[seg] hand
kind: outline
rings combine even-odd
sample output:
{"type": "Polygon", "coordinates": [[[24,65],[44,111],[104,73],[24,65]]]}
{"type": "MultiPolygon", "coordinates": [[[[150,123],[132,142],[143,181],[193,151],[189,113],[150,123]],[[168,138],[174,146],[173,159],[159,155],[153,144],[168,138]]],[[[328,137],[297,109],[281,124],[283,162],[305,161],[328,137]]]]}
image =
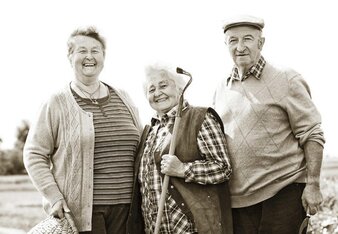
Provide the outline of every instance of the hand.
{"type": "Polygon", "coordinates": [[[65,212],[65,216],[68,221],[68,222],[72,229],[74,234],[78,234],[79,232],[75,224],[75,222],[71,214],[67,212],[65,212]]]}
{"type": "Polygon", "coordinates": [[[185,172],[184,164],[174,155],[172,155],[166,154],[162,156],[161,165],[161,173],[170,176],[172,176],[184,178],[185,172]]]}
{"type": "Polygon", "coordinates": [[[317,184],[306,184],[302,196],[302,203],[305,210],[308,211],[310,215],[313,215],[317,213],[321,204],[323,200],[319,185],[317,184]]]}
{"type": "Polygon", "coordinates": [[[71,212],[70,211],[70,210],[67,205],[65,200],[62,199],[62,200],[57,201],[53,206],[51,210],[50,216],[51,214],[53,217],[60,218],[60,219],[64,218],[65,214],[64,216],[65,211],[67,213],[71,212]]]}

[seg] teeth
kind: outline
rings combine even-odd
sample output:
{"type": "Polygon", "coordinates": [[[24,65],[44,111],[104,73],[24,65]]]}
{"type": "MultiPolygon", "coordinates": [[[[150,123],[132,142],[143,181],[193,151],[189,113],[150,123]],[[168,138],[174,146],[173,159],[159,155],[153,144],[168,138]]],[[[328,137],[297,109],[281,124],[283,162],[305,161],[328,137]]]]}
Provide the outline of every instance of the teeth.
{"type": "Polygon", "coordinates": [[[155,101],[156,102],[161,102],[166,100],[166,98],[162,98],[155,101]]]}

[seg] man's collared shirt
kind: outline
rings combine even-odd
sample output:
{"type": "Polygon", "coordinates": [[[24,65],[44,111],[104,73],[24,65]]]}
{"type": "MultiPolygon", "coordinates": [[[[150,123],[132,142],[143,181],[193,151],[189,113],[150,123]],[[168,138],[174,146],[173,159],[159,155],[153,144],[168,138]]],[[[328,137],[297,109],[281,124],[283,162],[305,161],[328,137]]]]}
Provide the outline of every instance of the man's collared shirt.
{"type": "MultiPolygon", "coordinates": [[[[171,135],[170,130],[173,126],[177,110],[177,106],[161,117],[153,117],[151,130],[147,138],[143,156],[142,156],[138,178],[141,184],[142,202],[142,210],[145,222],[146,233],[153,233],[154,231],[158,207],[158,202],[160,199],[162,184],[161,174],[156,167],[154,157],[155,152],[160,152],[170,143],[171,135]]],[[[204,160],[200,160],[186,164],[185,181],[203,184],[215,184],[220,183],[229,178],[232,171],[228,157],[225,138],[217,121],[211,113],[207,113],[199,132],[197,141],[200,153],[204,160]]],[[[160,233],[193,233],[198,231],[191,220],[184,214],[171,196],[167,194],[168,197],[165,202],[161,225],[160,229],[160,233]]],[[[189,105],[186,101],[183,106],[183,112],[189,105]]]]}
{"type": "Polygon", "coordinates": [[[251,75],[255,77],[256,79],[260,79],[262,72],[266,63],[265,59],[261,56],[255,65],[252,66],[249,70],[241,79],[238,72],[238,69],[235,65],[233,68],[230,76],[227,81],[229,82],[229,80],[232,81],[232,80],[243,81],[249,77],[251,75]]]}

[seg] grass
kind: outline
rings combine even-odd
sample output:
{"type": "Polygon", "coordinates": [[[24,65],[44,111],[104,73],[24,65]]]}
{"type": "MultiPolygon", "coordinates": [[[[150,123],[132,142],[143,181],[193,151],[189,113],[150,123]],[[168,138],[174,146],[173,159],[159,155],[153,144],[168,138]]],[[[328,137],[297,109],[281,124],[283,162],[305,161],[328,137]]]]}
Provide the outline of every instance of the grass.
{"type": "Polygon", "coordinates": [[[27,176],[1,176],[0,179],[0,227],[14,228],[19,229],[26,231],[30,230],[30,229],[40,221],[47,217],[42,208],[42,199],[40,195],[33,186],[27,176]]]}
{"type": "Polygon", "coordinates": [[[309,226],[310,233],[317,234],[322,234],[320,233],[329,234],[334,234],[338,233],[338,176],[333,177],[328,177],[322,178],[321,185],[321,189],[323,196],[323,202],[320,208],[320,211],[310,219],[310,228],[309,226]]]}

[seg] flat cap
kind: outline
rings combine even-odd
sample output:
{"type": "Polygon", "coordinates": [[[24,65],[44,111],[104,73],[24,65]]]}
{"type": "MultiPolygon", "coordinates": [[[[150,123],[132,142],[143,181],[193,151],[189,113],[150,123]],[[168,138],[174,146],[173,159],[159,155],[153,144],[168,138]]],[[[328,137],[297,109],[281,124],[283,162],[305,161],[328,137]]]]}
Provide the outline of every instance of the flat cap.
{"type": "Polygon", "coordinates": [[[235,16],[226,20],[223,26],[224,33],[230,28],[238,26],[242,26],[246,25],[247,26],[252,26],[257,28],[261,30],[264,28],[264,20],[260,18],[248,15],[238,15],[236,16],[235,16]]]}

